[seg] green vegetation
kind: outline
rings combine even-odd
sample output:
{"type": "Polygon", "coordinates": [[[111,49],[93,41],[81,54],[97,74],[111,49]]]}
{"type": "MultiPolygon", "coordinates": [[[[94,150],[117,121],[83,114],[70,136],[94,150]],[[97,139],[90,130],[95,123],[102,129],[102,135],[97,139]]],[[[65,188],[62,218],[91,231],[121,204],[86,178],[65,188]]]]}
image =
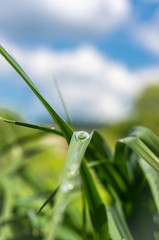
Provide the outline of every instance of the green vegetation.
{"type": "MultiPolygon", "coordinates": [[[[1,146],[0,151],[1,155],[0,188],[0,235],[2,240],[42,239],[47,240],[86,240],[90,239],[99,240],[134,240],[134,232],[131,233],[131,224],[128,224],[128,217],[132,214],[135,207],[135,203],[134,199],[141,197],[137,194],[144,192],[145,183],[149,184],[154,201],[152,205],[153,211],[158,217],[159,205],[158,197],[159,181],[159,139],[153,132],[144,127],[134,127],[128,137],[118,140],[113,154],[104,138],[96,131],[89,133],[82,131],[77,132],[67,123],[61,118],[44,98],[21,67],[4,48],[0,45],[0,53],[17,72],[36,95],[46,108],[57,125],[56,129],[48,126],[38,126],[24,122],[11,115],[2,112],[1,135],[1,146]],[[63,154],[56,152],[56,148],[60,146],[63,154]],[[66,155],[66,141],[68,145],[68,150],[66,155]],[[7,127],[4,127],[4,122],[8,122],[7,127]],[[53,144],[55,141],[55,146],[53,151],[53,144]],[[22,130],[18,131],[21,125],[22,130]]],[[[159,233],[153,230],[151,234],[152,238],[158,239],[159,233]]],[[[158,220],[156,220],[156,228],[157,230],[158,220]]]]}

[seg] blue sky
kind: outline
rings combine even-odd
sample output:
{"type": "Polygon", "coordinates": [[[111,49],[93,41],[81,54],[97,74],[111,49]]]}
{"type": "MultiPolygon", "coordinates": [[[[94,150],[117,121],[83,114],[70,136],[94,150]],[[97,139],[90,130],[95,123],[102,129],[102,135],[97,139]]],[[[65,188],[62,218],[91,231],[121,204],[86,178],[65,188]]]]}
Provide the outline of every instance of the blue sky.
{"type": "MultiPolygon", "coordinates": [[[[91,122],[101,122],[114,121],[126,116],[130,111],[135,97],[148,85],[159,81],[159,0],[134,0],[130,1],[126,0],[80,0],[44,0],[27,0],[22,1],[14,0],[14,2],[7,0],[2,0],[0,12],[0,42],[13,55],[26,71],[43,94],[57,111],[64,117],[63,110],[52,79],[54,75],[58,82],[69,111],[71,116],[74,121],[91,122]]],[[[2,57],[0,57],[0,106],[17,111],[19,113],[23,114],[28,121],[39,122],[44,120],[49,121],[49,116],[36,98],[12,69],[8,65],[2,57]]]]}

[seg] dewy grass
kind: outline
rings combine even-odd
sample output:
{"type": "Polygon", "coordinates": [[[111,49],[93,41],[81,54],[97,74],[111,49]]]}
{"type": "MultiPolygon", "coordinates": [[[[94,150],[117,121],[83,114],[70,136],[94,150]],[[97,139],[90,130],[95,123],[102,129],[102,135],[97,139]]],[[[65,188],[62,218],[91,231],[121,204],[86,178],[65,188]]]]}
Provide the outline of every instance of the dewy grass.
{"type": "Polygon", "coordinates": [[[79,175],[79,170],[86,150],[91,139],[93,133],[89,134],[87,132],[81,131],[79,132],[74,132],[71,141],[69,145],[68,152],[63,170],[62,174],[61,175],[60,186],[55,198],[55,205],[53,211],[53,218],[52,222],[54,223],[52,227],[51,226],[51,231],[48,231],[48,235],[47,240],[51,240],[55,239],[55,235],[57,226],[61,223],[63,218],[65,209],[67,205],[67,202],[69,202],[69,198],[72,190],[75,188],[77,176],[79,175]]]}
{"type": "MultiPolygon", "coordinates": [[[[89,135],[86,131],[75,132],[72,127],[61,118],[44,98],[40,93],[31,80],[20,66],[4,48],[0,45],[0,53],[16,71],[29,86],[46,108],[58,126],[60,130],[52,128],[34,125],[33,124],[0,118],[1,120],[11,124],[27,127],[46,132],[59,135],[65,138],[69,146],[61,180],[55,191],[44,203],[40,209],[40,212],[54,197],[53,211],[50,211],[51,216],[45,222],[44,226],[43,237],[48,240],[58,239],[63,240],[72,239],[91,240],[89,239],[100,240],[134,240],[126,221],[126,217],[127,209],[125,205],[129,204],[133,204],[131,187],[135,188],[135,177],[136,172],[131,173],[130,169],[134,169],[132,159],[138,160],[151,188],[157,209],[159,209],[158,190],[159,183],[158,179],[159,163],[159,139],[148,129],[141,127],[135,127],[128,137],[117,142],[114,155],[112,154],[109,147],[99,133],[95,131],[89,135]],[[83,200],[83,224],[75,225],[64,212],[67,211],[67,205],[74,188],[76,188],[76,178],[79,174],[82,180],[83,200]],[[109,201],[101,196],[98,189],[98,184],[102,185],[103,191],[107,194],[109,201]],[[88,232],[84,224],[91,219],[92,227],[88,232]],[[92,166],[94,174],[93,175],[88,166],[92,166]],[[87,207],[90,218],[87,217],[87,207]],[[66,237],[63,231],[68,232],[66,237]],[[143,161],[147,162],[145,165],[143,161]],[[84,203],[86,199],[87,204],[84,203]],[[60,210],[61,215],[58,214],[60,210]]],[[[158,233],[155,231],[154,236],[156,237],[158,233]]],[[[32,218],[32,223],[34,222],[32,218]]]]}
{"type": "MultiPolygon", "coordinates": [[[[81,167],[82,178],[83,178],[85,183],[84,186],[88,198],[90,211],[92,213],[91,215],[92,223],[96,230],[97,231],[99,232],[99,237],[101,234],[103,239],[109,239],[107,218],[105,210],[104,208],[102,213],[103,217],[101,224],[98,223],[97,216],[98,210],[100,209],[100,205],[103,209],[104,204],[101,199],[97,190],[96,186],[93,181],[90,181],[90,179],[93,180],[93,179],[85,161],[83,161],[81,167]],[[90,199],[90,194],[91,192],[94,198],[95,199],[90,199]],[[103,228],[103,225],[105,225],[105,228],[103,228]]],[[[43,97],[35,86],[31,80],[20,66],[5,49],[1,46],[0,47],[0,53],[16,71],[28,85],[31,89],[36,95],[46,108],[60,129],[67,141],[69,145],[69,143],[73,134],[73,129],[58,115],[50,105],[43,97]]]]}

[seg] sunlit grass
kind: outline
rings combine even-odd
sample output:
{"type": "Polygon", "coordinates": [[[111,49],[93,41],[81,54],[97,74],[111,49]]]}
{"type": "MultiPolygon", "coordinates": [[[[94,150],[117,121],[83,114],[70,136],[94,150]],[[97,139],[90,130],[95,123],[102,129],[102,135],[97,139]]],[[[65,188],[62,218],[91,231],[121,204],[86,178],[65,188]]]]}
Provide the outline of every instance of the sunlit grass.
{"type": "Polygon", "coordinates": [[[121,140],[117,141],[113,155],[108,145],[101,135],[96,131],[89,133],[81,131],[77,132],[57,114],[51,106],[40,93],[31,80],[20,66],[1,45],[0,47],[0,53],[17,72],[43,104],[48,111],[59,128],[59,129],[48,127],[35,125],[20,121],[15,121],[11,119],[1,118],[0,120],[10,124],[3,133],[2,139],[8,136],[12,139],[9,144],[8,151],[3,149],[7,146],[2,146],[1,151],[5,156],[9,152],[11,161],[10,165],[4,167],[4,171],[0,174],[1,184],[1,192],[3,203],[1,207],[0,224],[4,226],[1,231],[1,239],[14,239],[17,234],[21,234],[20,239],[27,235],[35,239],[40,239],[51,240],[55,239],[66,240],[70,239],[119,240],[130,240],[134,239],[127,223],[128,206],[133,206],[132,195],[132,189],[137,188],[136,181],[137,172],[136,167],[140,162],[140,166],[151,188],[157,209],[159,205],[158,201],[159,153],[159,139],[148,129],[141,127],[135,127],[128,137],[121,140]],[[38,140],[35,141],[30,138],[26,138],[22,145],[18,140],[11,125],[18,125],[22,127],[32,128],[36,131],[42,131],[48,134],[58,135],[58,138],[63,137],[68,144],[68,152],[65,162],[59,164],[56,154],[50,154],[53,143],[48,141],[49,137],[47,135],[47,142],[43,140],[44,135],[39,136],[38,140]],[[17,200],[16,191],[13,187],[12,177],[19,176],[28,185],[35,190],[35,195],[32,191],[33,196],[20,202],[17,200]],[[45,187],[49,185],[42,175],[46,170],[46,165],[54,172],[55,170],[55,175],[50,176],[55,185],[50,185],[56,191],[52,195],[45,187]],[[25,219],[23,226],[27,229],[27,233],[17,230],[17,226],[21,224],[21,216],[25,219]],[[17,218],[17,225],[13,227],[12,219],[17,218]],[[26,162],[26,158],[34,161],[29,166],[26,162]],[[41,206],[43,208],[37,216],[36,212],[41,206]],[[38,177],[35,173],[36,169],[40,174],[38,177]],[[32,142],[30,147],[25,146],[32,142]],[[145,166],[143,160],[147,162],[145,166]],[[33,206],[31,211],[29,206],[33,206]],[[39,162],[42,169],[38,166],[39,162]],[[28,228],[28,223],[29,221],[30,227],[28,228]],[[75,210],[79,207],[79,211],[75,210]]]}

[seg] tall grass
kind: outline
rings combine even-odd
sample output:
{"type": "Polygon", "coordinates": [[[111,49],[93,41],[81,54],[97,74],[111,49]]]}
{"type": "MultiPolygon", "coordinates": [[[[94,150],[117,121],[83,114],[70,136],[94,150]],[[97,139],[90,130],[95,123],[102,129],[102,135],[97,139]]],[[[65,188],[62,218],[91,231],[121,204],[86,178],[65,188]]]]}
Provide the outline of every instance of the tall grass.
{"type": "MultiPolygon", "coordinates": [[[[33,125],[28,123],[1,118],[5,122],[50,133],[59,135],[65,138],[68,144],[68,152],[60,181],[56,189],[45,202],[40,211],[48,204],[52,203],[53,208],[43,218],[48,220],[44,223],[43,221],[43,229],[42,233],[43,239],[49,240],[58,239],[82,239],[107,240],[111,239],[116,240],[130,240],[134,239],[127,223],[126,219],[128,211],[127,208],[128,204],[133,204],[132,199],[131,189],[136,187],[134,164],[140,166],[150,186],[158,212],[159,208],[158,192],[159,186],[159,139],[149,130],[143,127],[135,127],[130,133],[128,137],[117,142],[114,154],[112,154],[110,148],[100,134],[96,130],[90,134],[83,131],[77,132],[67,123],[62,119],[41,94],[28,76],[21,67],[4,48],[0,45],[0,53],[22,78],[43,104],[50,114],[52,118],[56,123],[59,129],[33,125]],[[67,209],[69,209],[69,203],[76,194],[82,194],[82,210],[81,215],[72,212],[75,219],[81,218],[82,224],[77,224],[67,216],[67,209]]],[[[30,216],[33,225],[36,230],[36,222],[40,215],[36,215],[33,211],[30,216]]],[[[10,209],[9,204],[7,204],[8,207],[3,219],[10,209]]],[[[8,182],[4,177],[3,183],[5,186],[8,182]]],[[[157,240],[157,234],[155,231],[154,236],[157,240]]],[[[7,194],[12,194],[9,190],[7,194]]],[[[8,187],[3,188],[8,190],[8,187]]]]}

